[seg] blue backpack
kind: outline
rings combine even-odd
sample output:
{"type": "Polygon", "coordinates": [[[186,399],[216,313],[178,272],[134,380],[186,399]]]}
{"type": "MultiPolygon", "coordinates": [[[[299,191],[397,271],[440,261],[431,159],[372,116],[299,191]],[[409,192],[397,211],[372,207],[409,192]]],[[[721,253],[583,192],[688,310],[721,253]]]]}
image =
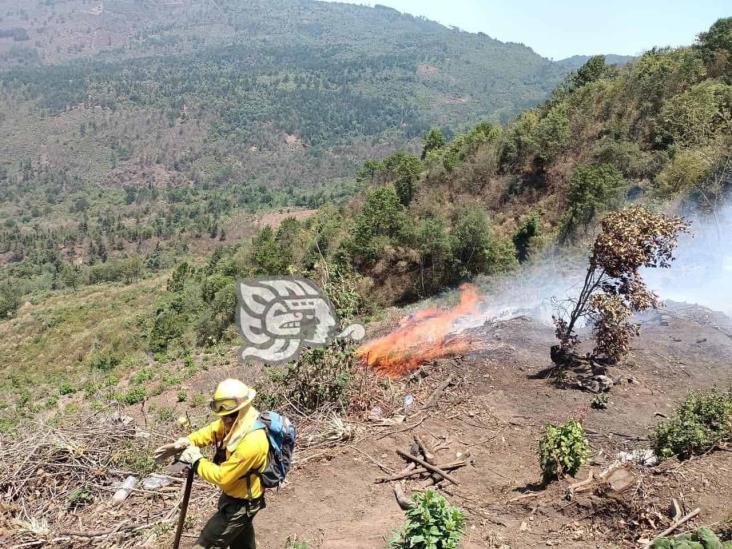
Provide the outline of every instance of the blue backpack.
{"type": "Polygon", "coordinates": [[[268,438],[269,446],[267,465],[263,471],[257,473],[264,488],[277,488],[284,480],[291,466],[296,437],[296,429],[289,419],[273,411],[266,411],[261,413],[255,424],[255,429],[264,429],[268,438]]]}

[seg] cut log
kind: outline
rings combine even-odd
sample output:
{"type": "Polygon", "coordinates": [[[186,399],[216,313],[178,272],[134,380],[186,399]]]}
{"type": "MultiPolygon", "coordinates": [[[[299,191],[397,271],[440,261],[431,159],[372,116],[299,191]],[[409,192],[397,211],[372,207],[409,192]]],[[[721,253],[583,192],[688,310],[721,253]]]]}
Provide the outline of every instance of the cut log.
{"type": "Polygon", "coordinates": [[[422,459],[411,455],[397,448],[396,452],[402,457],[408,460],[413,461],[419,465],[430,471],[438,474],[447,480],[456,485],[461,484],[456,479],[443,470],[433,465],[428,463],[422,459]]]}

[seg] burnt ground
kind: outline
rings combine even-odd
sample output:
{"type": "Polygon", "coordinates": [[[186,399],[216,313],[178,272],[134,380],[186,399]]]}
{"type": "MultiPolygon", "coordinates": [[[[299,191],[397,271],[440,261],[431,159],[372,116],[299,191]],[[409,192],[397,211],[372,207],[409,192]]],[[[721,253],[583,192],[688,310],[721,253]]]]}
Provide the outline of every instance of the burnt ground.
{"type": "MultiPolygon", "coordinates": [[[[620,382],[610,390],[607,410],[591,409],[592,392],[559,388],[537,374],[550,365],[548,351],[553,339],[552,329],[525,317],[478,329],[488,349],[468,356],[440,360],[428,366],[428,376],[405,387],[418,399],[403,424],[379,427],[362,421],[355,441],[348,445],[303,450],[285,488],[268,496],[268,507],[255,519],[259,545],[263,549],[285,548],[288,539],[308,542],[309,548],[382,548],[404,518],[389,483],[375,483],[377,477],[404,469],[404,462],[395,452],[396,448],[408,450],[416,433],[431,446],[448,446],[436,454],[440,462],[453,461],[458,453],[470,453],[471,464],[455,471],[459,486],[443,486],[441,492],[467,512],[468,526],[463,547],[638,547],[638,540],[652,538],[672,523],[669,512],[674,497],[684,513],[700,506],[700,515],[680,529],[719,524],[732,514],[732,451],[720,450],[682,463],[671,459],[655,467],[629,466],[625,490],[617,492],[600,483],[568,500],[566,492],[569,485],[607,468],[619,451],[649,448],[648,433],[692,388],[729,387],[732,383],[732,320],[697,306],[670,304],[666,309],[643,316],[641,333],[627,361],[609,372],[620,382]],[[562,422],[571,417],[581,417],[590,437],[593,459],[572,479],[552,482],[546,489],[539,488],[540,472],[536,455],[538,439],[546,422],[562,422]],[[437,407],[425,412],[420,409],[434,389],[452,373],[458,382],[447,390],[437,407]]],[[[213,506],[214,498],[209,509],[191,509],[193,524],[185,538],[188,548],[213,506]]],[[[421,488],[422,480],[402,482],[406,493],[421,488]]]]}

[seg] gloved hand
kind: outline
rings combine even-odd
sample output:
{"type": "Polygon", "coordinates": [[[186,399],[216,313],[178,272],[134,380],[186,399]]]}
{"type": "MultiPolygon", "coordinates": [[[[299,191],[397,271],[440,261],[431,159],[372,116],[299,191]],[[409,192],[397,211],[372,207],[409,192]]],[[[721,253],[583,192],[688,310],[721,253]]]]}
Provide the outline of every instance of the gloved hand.
{"type": "Polygon", "coordinates": [[[182,463],[184,463],[193,466],[203,457],[199,448],[192,445],[185,449],[178,459],[182,463]]]}
{"type": "Polygon", "coordinates": [[[191,445],[191,441],[185,437],[181,437],[174,442],[161,446],[154,451],[154,458],[159,463],[164,461],[169,458],[179,454],[191,445]]]}

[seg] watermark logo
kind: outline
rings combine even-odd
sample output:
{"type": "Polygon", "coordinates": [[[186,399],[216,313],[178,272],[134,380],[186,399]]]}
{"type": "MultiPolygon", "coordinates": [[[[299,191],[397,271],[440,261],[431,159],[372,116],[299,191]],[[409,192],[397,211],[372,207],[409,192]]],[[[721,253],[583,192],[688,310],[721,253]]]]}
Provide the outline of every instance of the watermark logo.
{"type": "Polygon", "coordinates": [[[319,287],[308,279],[289,277],[249,279],[238,283],[237,292],[239,301],[236,320],[245,343],[240,352],[242,359],[257,359],[269,364],[280,363],[296,359],[303,347],[319,347],[327,345],[335,338],[349,338],[359,342],[365,335],[365,328],[360,324],[352,324],[336,335],[338,320],[335,308],[319,287]]]}

